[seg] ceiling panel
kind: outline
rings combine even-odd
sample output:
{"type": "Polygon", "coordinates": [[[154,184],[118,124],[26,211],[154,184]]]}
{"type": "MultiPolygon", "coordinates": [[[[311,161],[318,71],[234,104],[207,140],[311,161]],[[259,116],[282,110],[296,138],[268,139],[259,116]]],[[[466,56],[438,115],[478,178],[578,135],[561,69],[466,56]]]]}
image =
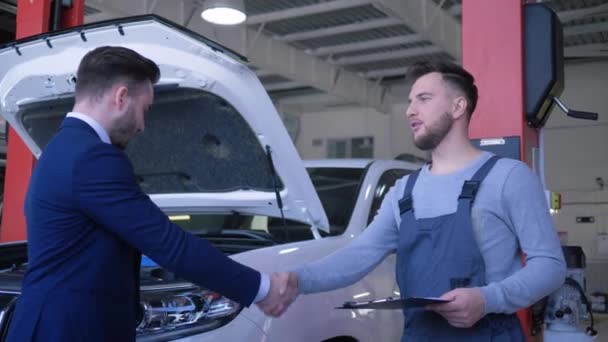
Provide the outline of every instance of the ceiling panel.
{"type": "MultiPolygon", "coordinates": [[[[265,69],[257,71],[264,85],[283,94],[287,92],[281,85],[298,84],[311,87],[311,80],[327,79],[329,75],[336,81],[341,72],[349,72],[349,82],[357,83],[352,88],[364,88],[371,82],[388,81],[392,84],[404,75],[407,66],[416,61],[444,58],[458,61],[447,53],[451,47],[429,33],[438,31],[447,34],[454,31],[442,30],[441,18],[448,23],[454,18],[457,25],[449,26],[460,29],[462,0],[351,0],[263,0],[245,0],[248,16],[258,18],[248,25],[241,25],[242,34],[226,41],[218,41],[227,46],[240,47],[233,42],[240,37],[250,37],[263,36],[266,41],[270,40],[272,44],[265,45],[268,50],[283,52],[273,62],[282,66],[274,68],[273,64],[257,63],[265,69]],[[420,26],[411,18],[420,18],[430,14],[432,19],[426,28],[420,26]],[[314,7],[315,15],[305,15],[314,7]],[[308,62],[297,64],[288,64],[304,60],[308,62]],[[318,73],[308,78],[301,75],[318,73]]],[[[564,46],[570,48],[575,47],[578,54],[589,49],[589,58],[608,57],[608,51],[602,55],[608,42],[608,0],[547,0],[542,2],[555,10],[557,14],[568,19],[564,24],[565,31],[564,46]]],[[[155,8],[174,11],[165,15],[170,18],[197,18],[202,0],[87,0],[86,16],[103,18],[108,13],[127,15],[142,14],[155,3],[155,8]],[[169,2],[172,6],[160,6],[169,2]],[[121,8],[130,9],[121,13],[121,8]]],[[[0,10],[0,23],[8,23],[7,19],[0,10]]],[[[0,3],[14,4],[16,0],[0,0],[0,3]]],[[[331,92],[334,86],[324,89],[331,92]]],[[[252,61],[252,67],[256,67],[256,61],[252,61]]],[[[263,53],[261,59],[268,58],[263,53]]],[[[357,100],[355,93],[351,99],[357,100]]],[[[214,39],[215,33],[210,38],[214,39]]]]}
{"type": "Polygon", "coordinates": [[[389,27],[342,34],[333,36],[316,38],[297,42],[296,45],[302,48],[316,48],[351,43],[375,40],[385,38],[415,33],[404,25],[394,25],[389,27]]]}
{"type": "Polygon", "coordinates": [[[364,22],[368,20],[379,18],[386,18],[385,14],[370,5],[351,8],[333,11],[320,14],[305,16],[268,23],[264,27],[266,31],[274,35],[280,36],[297,32],[314,30],[337,26],[364,22]]]}

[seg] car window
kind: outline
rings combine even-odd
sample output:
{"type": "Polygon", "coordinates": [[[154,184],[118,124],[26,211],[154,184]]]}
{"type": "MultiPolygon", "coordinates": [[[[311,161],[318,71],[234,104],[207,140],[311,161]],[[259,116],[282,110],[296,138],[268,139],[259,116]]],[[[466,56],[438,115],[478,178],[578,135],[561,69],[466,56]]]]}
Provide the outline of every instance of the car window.
{"type": "Polygon", "coordinates": [[[374,192],[374,195],[368,218],[368,225],[369,225],[377,213],[386,194],[395,183],[399,179],[411,172],[410,170],[398,169],[390,169],[392,170],[385,171],[380,178],[374,192]]]}
{"type": "MultiPolygon", "coordinates": [[[[274,217],[255,215],[247,215],[238,213],[228,214],[194,214],[185,212],[172,214],[168,217],[176,224],[186,231],[205,238],[226,253],[231,254],[273,245],[314,239],[310,226],[305,223],[274,217]]],[[[343,234],[350,221],[365,172],[364,168],[319,167],[306,169],[328,217],[331,236],[343,234]]],[[[321,236],[328,234],[320,231],[321,236]]]]}
{"type": "Polygon", "coordinates": [[[345,230],[349,224],[356,202],[361,185],[365,169],[361,168],[308,168],[307,170],[327,216],[330,226],[330,236],[341,235],[345,230]]]}
{"type": "MultiPolygon", "coordinates": [[[[329,235],[334,236],[343,234],[349,224],[354,208],[365,172],[364,168],[317,167],[309,167],[307,171],[320,200],[328,219],[330,227],[330,234],[320,231],[321,236],[329,235]]],[[[284,241],[293,241],[293,239],[303,235],[305,232],[310,233],[310,226],[299,222],[288,220],[284,222],[279,218],[269,218],[269,230],[273,231],[275,236],[282,236],[284,241]]]]}

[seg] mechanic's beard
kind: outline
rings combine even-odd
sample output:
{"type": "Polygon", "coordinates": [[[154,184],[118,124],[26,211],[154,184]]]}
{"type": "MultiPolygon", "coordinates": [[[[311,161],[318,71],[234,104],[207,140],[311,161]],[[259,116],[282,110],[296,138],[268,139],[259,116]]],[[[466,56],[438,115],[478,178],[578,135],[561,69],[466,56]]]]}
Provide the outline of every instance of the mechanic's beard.
{"type": "Polygon", "coordinates": [[[115,122],[114,127],[110,135],[110,139],[112,144],[117,147],[124,150],[127,146],[128,142],[136,135],[136,124],[135,113],[133,109],[129,108],[128,112],[123,116],[115,122]]]}
{"type": "Polygon", "coordinates": [[[441,115],[437,121],[427,127],[424,134],[414,139],[415,146],[424,151],[434,150],[438,146],[448,133],[452,127],[454,119],[452,117],[449,113],[446,112],[441,115]]]}

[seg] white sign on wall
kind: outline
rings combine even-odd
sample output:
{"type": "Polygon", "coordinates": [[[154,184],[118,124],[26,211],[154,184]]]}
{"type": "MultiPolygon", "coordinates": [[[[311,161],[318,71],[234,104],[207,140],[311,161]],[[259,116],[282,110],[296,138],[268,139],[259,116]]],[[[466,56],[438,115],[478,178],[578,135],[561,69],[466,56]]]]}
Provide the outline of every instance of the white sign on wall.
{"type": "Polygon", "coordinates": [[[599,233],[596,240],[597,242],[597,252],[598,256],[604,256],[608,257],[608,233],[599,233]]]}

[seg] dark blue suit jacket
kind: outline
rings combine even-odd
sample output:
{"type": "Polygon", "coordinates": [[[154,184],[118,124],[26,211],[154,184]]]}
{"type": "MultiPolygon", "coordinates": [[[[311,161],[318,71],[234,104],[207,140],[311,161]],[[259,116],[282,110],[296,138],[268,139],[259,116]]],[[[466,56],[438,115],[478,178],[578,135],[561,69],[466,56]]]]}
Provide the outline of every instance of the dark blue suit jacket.
{"type": "Polygon", "coordinates": [[[25,212],[27,224],[29,264],[23,283],[23,292],[19,298],[9,331],[8,341],[126,341],[135,339],[136,306],[138,294],[140,251],[177,275],[222,294],[246,306],[251,304],[257,293],[260,281],[260,273],[226,257],[206,241],[185,232],[170,222],[167,217],[139,188],[131,165],[123,151],[102,141],[88,124],[76,118],[66,118],[60,129],[47,146],[33,171],[25,203],[25,212]]]}

